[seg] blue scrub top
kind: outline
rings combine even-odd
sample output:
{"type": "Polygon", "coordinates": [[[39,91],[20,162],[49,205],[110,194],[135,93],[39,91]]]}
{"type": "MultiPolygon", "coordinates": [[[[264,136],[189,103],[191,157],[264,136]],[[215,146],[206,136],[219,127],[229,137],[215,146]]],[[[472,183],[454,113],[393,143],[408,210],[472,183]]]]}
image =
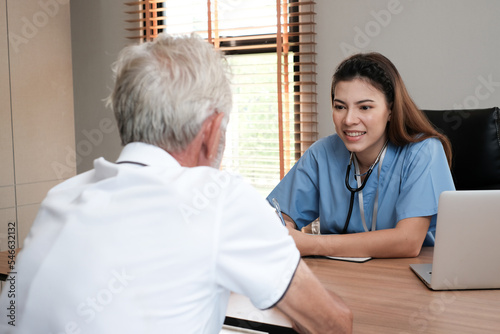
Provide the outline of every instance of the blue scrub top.
{"type": "MultiPolygon", "coordinates": [[[[378,210],[376,222],[376,230],[394,228],[399,220],[412,217],[432,216],[431,223],[423,246],[434,246],[434,239],[439,195],[446,190],[455,190],[453,181],[444,150],[440,141],[435,138],[430,138],[417,143],[412,143],[401,147],[389,143],[381,168],[380,176],[376,165],[362,192],[366,225],[371,228],[375,197],[378,187],[378,210]]],[[[320,217],[321,234],[341,233],[348,213],[350,193],[345,184],[345,177],[350,155],[341,139],[335,134],[319,140],[313,144],[270,194],[266,199],[276,198],[280,204],[281,210],[293,219],[299,229],[320,217]]],[[[356,194],[352,214],[347,233],[364,232],[360,214],[358,193],[356,194]]],[[[352,166],[349,178],[351,187],[358,187],[353,174],[356,169],[352,166]]]]}

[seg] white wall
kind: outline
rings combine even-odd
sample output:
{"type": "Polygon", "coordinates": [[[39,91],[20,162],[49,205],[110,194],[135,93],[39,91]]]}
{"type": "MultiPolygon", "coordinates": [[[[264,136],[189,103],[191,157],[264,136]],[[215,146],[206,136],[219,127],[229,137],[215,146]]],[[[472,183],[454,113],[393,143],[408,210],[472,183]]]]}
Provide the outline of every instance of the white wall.
{"type": "Polygon", "coordinates": [[[121,147],[114,117],[110,109],[105,107],[104,99],[108,96],[111,90],[112,80],[111,66],[116,59],[119,51],[129,42],[126,38],[126,7],[123,0],[85,0],[85,1],[71,1],[71,14],[75,115],[75,127],[77,172],[80,173],[93,168],[93,160],[102,156],[109,160],[114,161],[118,157],[121,147]]]}
{"type": "Polygon", "coordinates": [[[494,0],[358,0],[354,1],[342,0],[316,0],[318,96],[319,128],[320,138],[335,132],[331,119],[330,98],[330,89],[331,77],[338,63],[349,54],[358,51],[377,51],[388,57],[397,66],[410,93],[419,107],[425,109],[486,108],[500,105],[500,1],[494,0]]]}

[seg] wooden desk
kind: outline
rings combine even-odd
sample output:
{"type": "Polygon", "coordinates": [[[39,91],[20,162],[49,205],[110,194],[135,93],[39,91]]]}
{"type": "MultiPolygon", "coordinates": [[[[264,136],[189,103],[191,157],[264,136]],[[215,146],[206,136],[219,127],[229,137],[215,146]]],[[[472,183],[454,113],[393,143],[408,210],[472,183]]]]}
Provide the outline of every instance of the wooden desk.
{"type": "MultiPolygon", "coordinates": [[[[423,249],[418,258],[402,259],[374,259],[365,263],[354,263],[309,257],[305,261],[326,287],[341,296],[354,313],[354,333],[395,333],[399,334],[418,333],[475,333],[500,333],[500,290],[430,291],[409,268],[410,263],[432,263],[433,248],[429,247],[423,249]]],[[[235,324],[246,315],[254,329],[263,328],[258,323],[271,324],[289,328],[289,324],[283,319],[284,315],[277,310],[259,311],[255,308],[249,309],[250,302],[241,300],[242,296],[232,296],[227,314],[226,323],[235,324]]],[[[290,333],[291,329],[283,329],[283,333],[290,333]]]]}
{"type": "MultiPolygon", "coordinates": [[[[500,290],[479,290],[434,292],[426,288],[408,266],[412,263],[431,263],[433,248],[424,248],[419,258],[401,259],[374,259],[365,263],[354,263],[308,257],[305,261],[326,287],[340,295],[353,311],[354,317],[354,333],[395,333],[399,334],[418,333],[465,333],[469,334],[500,333],[500,290]]],[[[277,309],[262,311],[255,308],[246,297],[232,295],[229,303],[226,320],[227,324],[241,326],[274,333],[293,333],[289,319],[277,309]]],[[[8,275],[8,252],[0,252],[0,275],[8,275]]]]}

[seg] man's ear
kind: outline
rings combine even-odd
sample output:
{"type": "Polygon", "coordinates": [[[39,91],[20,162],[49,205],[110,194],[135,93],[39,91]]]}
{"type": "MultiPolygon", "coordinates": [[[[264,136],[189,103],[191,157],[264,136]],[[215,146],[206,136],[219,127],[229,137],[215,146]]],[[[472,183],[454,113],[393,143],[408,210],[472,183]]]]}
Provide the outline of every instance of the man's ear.
{"type": "Polygon", "coordinates": [[[221,112],[215,114],[206,121],[210,122],[207,127],[205,136],[206,154],[206,158],[210,161],[216,157],[218,152],[221,136],[221,124],[224,118],[225,114],[221,112]]]}

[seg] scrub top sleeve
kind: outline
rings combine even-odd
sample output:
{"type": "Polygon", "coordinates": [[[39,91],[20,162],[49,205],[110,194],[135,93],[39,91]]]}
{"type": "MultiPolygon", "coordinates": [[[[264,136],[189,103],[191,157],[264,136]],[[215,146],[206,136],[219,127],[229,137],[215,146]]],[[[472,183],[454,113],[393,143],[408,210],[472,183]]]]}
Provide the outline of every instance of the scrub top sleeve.
{"type": "Polygon", "coordinates": [[[216,283],[231,291],[247,296],[257,308],[264,309],[274,306],[285,294],[294,275],[300,259],[300,254],[287,230],[282,224],[274,210],[262,197],[256,190],[244,182],[240,182],[233,185],[225,197],[221,212],[216,255],[216,283]]]}
{"type": "Polygon", "coordinates": [[[318,162],[310,148],[305,153],[269,195],[267,199],[271,204],[272,198],[276,198],[280,205],[281,211],[292,218],[296,224],[298,229],[300,229],[319,217],[319,197],[318,174],[318,162]]]}
{"type": "MultiPolygon", "coordinates": [[[[400,195],[396,204],[397,221],[407,218],[414,217],[432,216],[437,214],[439,195],[446,190],[455,190],[453,181],[444,150],[440,141],[435,138],[430,138],[421,142],[413,144],[408,153],[407,159],[403,167],[400,190],[400,195]]],[[[430,225],[435,225],[435,218],[432,224],[430,225]]]]}

